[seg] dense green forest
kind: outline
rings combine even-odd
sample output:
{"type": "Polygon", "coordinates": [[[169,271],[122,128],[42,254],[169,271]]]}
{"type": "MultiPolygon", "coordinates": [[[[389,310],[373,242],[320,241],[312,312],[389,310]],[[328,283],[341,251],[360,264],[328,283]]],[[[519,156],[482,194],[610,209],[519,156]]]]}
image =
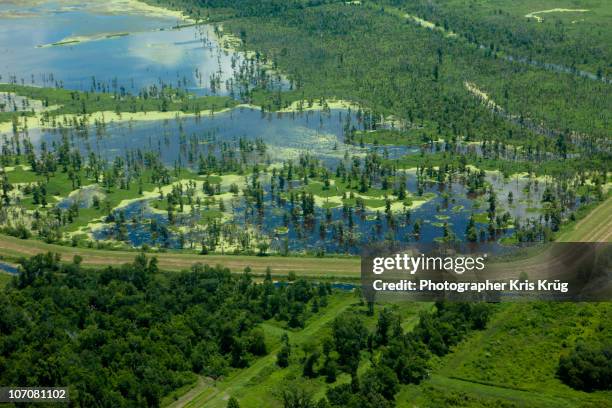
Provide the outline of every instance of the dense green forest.
{"type": "Polygon", "coordinates": [[[155,258],[137,257],[132,265],[95,271],[81,269],[78,257],[68,264],[61,264],[59,257],[50,253],[21,261],[22,271],[0,294],[0,380],[2,384],[50,386],[70,385],[72,404],[85,407],[159,406],[161,398],[173,390],[193,381],[195,373],[215,378],[226,375],[230,370],[247,367],[253,359],[266,354],[268,341],[257,325],[264,320],[275,319],[290,328],[301,328],[309,315],[325,307],[332,287],[298,280],[287,286],[274,287],[269,275],[262,284],[255,284],[248,270],[239,276],[232,276],[227,268],[196,265],[190,271],[171,275],[158,272],[155,258]]]}
{"type": "Polygon", "coordinates": [[[484,2],[471,2],[451,0],[425,1],[392,1],[388,4],[400,6],[408,12],[413,13],[446,29],[460,34],[470,42],[483,45],[513,55],[546,63],[560,64],[574,70],[582,69],[591,72],[596,79],[610,78],[612,71],[609,63],[611,59],[610,34],[606,20],[612,13],[609,2],[603,1],[590,1],[584,2],[539,0],[535,1],[522,0],[510,2],[499,0],[484,2]]]}
{"type": "MultiPolygon", "coordinates": [[[[544,366],[558,367],[558,377],[574,389],[589,391],[610,389],[609,307],[593,305],[574,306],[560,304],[506,305],[440,302],[413,315],[414,324],[407,326],[403,316],[417,305],[375,305],[353,295],[339,294],[329,286],[293,277],[283,284],[274,284],[269,274],[257,282],[248,270],[234,276],[225,268],[198,264],[181,273],[166,273],[158,270],[156,259],[138,255],[132,264],[95,270],[83,269],[79,257],[68,263],[60,263],[59,256],[49,253],[20,261],[21,270],[0,293],[0,381],[5,385],[69,386],[72,407],[154,407],[169,403],[165,396],[194,382],[197,376],[222,381],[274,355],[275,370],[288,376],[283,380],[277,378],[272,399],[285,408],[334,407],[383,407],[404,406],[407,393],[416,393],[416,385],[429,382],[432,375],[453,369],[452,360],[459,358],[463,365],[454,364],[456,375],[485,377],[492,372],[515,382],[514,371],[500,372],[498,366],[513,348],[504,341],[524,342],[536,335],[544,342],[522,347],[540,347],[542,354],[555,356],[559,337],[570,336],[558,362],[547,361],[544,366]],[[352,299],[353,307],[329,320],[322,335],[301,344],[296,340],[318,315],[339,304],[337,299],[352,299]],[[311,386],[299,387],[300,378],[308,384],[318,384],[324,392],[315,394],[311,386]],[[520,322],[521,317],[536,319],[530,327],[520,322]],[[499,355],[485,357],[491,346],[499,355]],[[519,331],[519,337],[508,336],[506,331],[519,331]],[[546,334],[538,332],[546,327],[553,331],[546,334]],[[270,337],[270,333],[282,334],[280,338],[270,337]],[[494,365],[483,362],[493,358],[494,365]],[[554,320],[560,312],[565,317],[554,320]]],[[[246,392],[257,391],[247,387],[228,400],[228,404],[239,404],[246,392]]],[[[436,391],[432,401],[451,403],[453,396],[436,391]]],[[[533,374],[535,382],[549,381],[545,367],[533,374]]],[[[539,358],[527,352],[516,362],[539,358]]],[[[474,406],[488,400],[464,400],[474,406]]],[[[418,393],[433,391],[427,386],[418,393]]],[[[266,376],[252,381],[268,381],[266,376]]]]}

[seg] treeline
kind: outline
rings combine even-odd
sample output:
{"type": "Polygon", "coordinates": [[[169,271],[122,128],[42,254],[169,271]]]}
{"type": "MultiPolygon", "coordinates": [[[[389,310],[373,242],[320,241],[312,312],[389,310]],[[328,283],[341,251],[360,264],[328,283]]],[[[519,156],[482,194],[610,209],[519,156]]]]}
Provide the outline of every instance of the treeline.
{"type": "Polygon", "coordinates": [[[256,16],[278,16],[289,10],[295,9],[299,10],[308,7],[315,7],[323,4],[344,2],[344,0],[245,0],[200,0],[196,1],[190,0],[146,0],[147,3],[180,10],[185,11],[190,15],[202,19],[211,19],[220,20],[226,18],[256,16]]]}
{"type": "Polygon", "coordinates": [[[20,261],[21,271],[0,295],[0,383],[18,386],[69,386],[73,406],[128,407],[159,406],[161,398],[177,388],[194,381],[194,373],[215,378],[226,375],[234,368],[247,367],[255,357],[267,354],[267,341],[262,330],[257,327],[262,320],[275,319],[291,327],[301,327],[307,317],[326,305],[331,289],[330,285],[319,285],[298,279],[289,285],[274,286],[269,273],[262,284],[255,283],[248,269],[240,276],[233,276],[227,268],[196,264],[190,271],[168,274],[158,272],[156,259],[139,255],[132,264],[95,270],[82,270],[79,256],[70,264],[60,264],[58,255],[49,253],[20,261]]]}

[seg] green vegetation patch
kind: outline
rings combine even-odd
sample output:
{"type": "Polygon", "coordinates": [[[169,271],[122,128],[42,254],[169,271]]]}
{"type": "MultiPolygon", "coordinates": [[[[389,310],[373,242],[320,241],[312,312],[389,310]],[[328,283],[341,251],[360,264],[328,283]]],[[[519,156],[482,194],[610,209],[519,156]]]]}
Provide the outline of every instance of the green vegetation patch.
{"type": "MultiPolygon", "coordinates": [[[[64,114],[89,114],[102,111],[125,112],[149,112],[156,111],[163,112],[180,111],[186,113],[197,113],[202,111],[211,110],[215,111],[236,106],[238,102],[229,97],[221,96],[205,96],[197,97],[172,88],[165,88],[159,94],[151,95],[147,98],[126,94],[122,95],[109,93],[76,91],[57,88],[47,88],[26,86],[10,84],[0,84],[0,92],[10,92],[43,102],[43,107],[57,106],[57,108],[44,113],[45,116],[52,116],[64,114]]],[[[5,113],[0,117],[0,121],[10,121],[12,117],[22,114],[18,113],[9,115],[5,113]]]]}

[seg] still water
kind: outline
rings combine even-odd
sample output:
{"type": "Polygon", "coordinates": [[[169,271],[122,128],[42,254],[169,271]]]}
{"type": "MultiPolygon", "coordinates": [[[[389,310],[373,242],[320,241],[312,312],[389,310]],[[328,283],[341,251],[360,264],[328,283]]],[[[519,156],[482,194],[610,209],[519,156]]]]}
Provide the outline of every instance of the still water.
{"type": "MultiPolygon", "coordinates": [[[[37,1],[0,3],[0,81],[43,86],[58,86],[83,91],[98,90],[130,92],[136,94],[142,89],[154,85],[173,85],[200,94],[229,94],[228,84],[244,62],[244,54],[223,49],[213,27],[209,25],[188,26],[190,22],[171,14],[167,15],[161,11],[150,11],[139,2],[111,0],[107,2],[83,1],[79,2],[65,1],[38,2],[37,1]],[[217,86],[211,87],[211,79],[215,79],[217,86]]],[[[283,88],[287,84],[278,77],[278,86],[283,88]]]]}
{"type": "MultiPolygon", "coordinates": [[[[298,158],[300,154],[308,153],[331,165],[346,155],[364,155],[368,148],[344,144],[343,129],[348,117],[356,126],[360,126],[354,114],[348,110],[334,109],[328,112],[310,111],[300,113],[264,113],[253,107],[243,107],[212,115],[148,121],[114,122],[106,125],[102,131],[92,125],[84,131],[60,130],[29,130],[30,140],[39,147],[43,141],[48,146],[60,141],[63,135],[67,135],[74,147],[79,149],[86,157],[91,152],[111,161],[115,156],[137,150],[157,152],[165,164],[172,166],[180,161],[182,165],[195,167],[198,154],[204,155],[224,144],[236,146],[241,139],[253,142],[259,140],[266,144],[266,159],[271,162],[280,162],[298,158]]],[[[419,151],[405,146],[388,146],[378,149],[381,154],[393,159],[407,153],[419,151]]]]}

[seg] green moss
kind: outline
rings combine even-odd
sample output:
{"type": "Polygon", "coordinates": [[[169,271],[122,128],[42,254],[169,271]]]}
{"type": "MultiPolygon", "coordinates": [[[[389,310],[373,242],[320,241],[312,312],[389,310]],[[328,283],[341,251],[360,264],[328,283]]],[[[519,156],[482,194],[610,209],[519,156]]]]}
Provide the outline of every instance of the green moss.
{"type": "Polygon", "coordinates": [[[475,222],[483,224],[487,224],[489,223],[489,219],[488,214],[489,213],[483,212],[479,213],[475,213],[474,215],[474,218],[475,222]]]}
{"type": "Polygon", "coordinates": [[[463,211],[464,210],[464,206],[462,205],[455,205],[457,206],[453,206],[451,210],[454,213],[459,213],[463,211]]]}
{"type": "Polygon", "coordinates": [[[289,231],[289,229],[285,226],[280,226],[275,229],[275,233],[278,235],[283,235],[288,233],[289,231]]]}

